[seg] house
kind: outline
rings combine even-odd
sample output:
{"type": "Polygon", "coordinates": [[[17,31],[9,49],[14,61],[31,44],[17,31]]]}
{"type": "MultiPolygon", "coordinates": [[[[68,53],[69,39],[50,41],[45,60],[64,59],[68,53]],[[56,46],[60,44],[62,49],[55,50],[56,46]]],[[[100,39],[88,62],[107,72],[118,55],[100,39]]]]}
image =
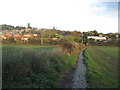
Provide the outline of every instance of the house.
{"type": "Polygon", "coordinates": [[[0,39],[7,39],[4,35],[0,35],[0,39]]]}
{"type": "Polygon", "coordinates": [[[35,37],[39,35],[37,34],[33,34],[34,37],[35,35],[35,37]]]}
{"type": "Polygon", "coordinates": [[[20,34],[16,34],[15,36],[14,34],[14,40],[21,40],[22,36],[20,34]]]}
{"type": "Polygon", "coordinates": [[[59,38],[52,38],[52,40],[57,40],[59,38]]]}
{"type": "Polygon", "coordinates": [[[103,34],[101,33],[100,32],[99,37],[103,37],[103,34]]]}
{"type": "Polygon", "coordinates": [[[22,36],[29,38],[35,36],[35,37],[39,35],[37,34],[27,33],[22,36]]]}
{"type": "Polygon", "coordinates": [[[25,37],[31,37],[31,34],[29,33],[22,35],[25,37]]]}
{"type": "Polygon", "coordinates": [[[108,35],[113,35],[113,33],[108,33],[108,35]]]}
{"type": "Polygon", "coordinates": [[[23,37],[22,36],[21,40],[28,41],[29,38],[23,37]]]}
{"type": "Polygon", "coordinates": [[[114,36],[117,38],[120,36],[117,34],[114,36]]]}
{"type": "Polygon", "coordinates": [[[92,38],[92,39],[97,40],[104,41],[102,40],[107,40],[107,38],[106,37],[102,37],[94,36],[88,36],[88,39],[92,38]]]}
{"type": "Polygon", "coordinates": [[[14,37],[14,40],[21,40],[23,38],[20,36],[18,37],[14,37]]]}

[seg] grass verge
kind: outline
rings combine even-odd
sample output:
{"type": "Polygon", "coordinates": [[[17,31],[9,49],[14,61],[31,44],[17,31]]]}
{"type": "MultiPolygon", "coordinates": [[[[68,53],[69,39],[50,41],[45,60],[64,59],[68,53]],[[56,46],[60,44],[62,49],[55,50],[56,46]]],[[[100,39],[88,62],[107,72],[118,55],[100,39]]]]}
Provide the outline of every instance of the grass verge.
{"type": "Polygon", "coordinates": [[[118,57],[117,52],[118,54],[118,48],[116,47],[93,47],[91,46],[90,48],[89,46],[85,52],[85,58],[84,58],[86,66],[87,66],[88,71],[87,75],[88,81],[92,89],[93,88],[117,88],[118,86],[118,64],[117,66],[118,62],[118,57]],[[115,53],[115,57],[114,55],[115,53]]]}

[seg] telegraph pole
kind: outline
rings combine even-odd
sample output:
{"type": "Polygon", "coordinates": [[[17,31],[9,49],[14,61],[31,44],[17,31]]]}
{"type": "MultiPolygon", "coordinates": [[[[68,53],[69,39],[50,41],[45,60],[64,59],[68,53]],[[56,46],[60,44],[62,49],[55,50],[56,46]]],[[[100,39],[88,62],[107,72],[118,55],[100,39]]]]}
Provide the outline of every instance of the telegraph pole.
{"type": "Polygon", "coordinates": [[[83,31],[82,33],[82,45],[84,40],[83,35],[83,31]]]}
{"type": "Polygon", "coordinates": [[[41,44],[42,45],[43,44],[42,35],[42,29],[40,32],[41,44]]]}

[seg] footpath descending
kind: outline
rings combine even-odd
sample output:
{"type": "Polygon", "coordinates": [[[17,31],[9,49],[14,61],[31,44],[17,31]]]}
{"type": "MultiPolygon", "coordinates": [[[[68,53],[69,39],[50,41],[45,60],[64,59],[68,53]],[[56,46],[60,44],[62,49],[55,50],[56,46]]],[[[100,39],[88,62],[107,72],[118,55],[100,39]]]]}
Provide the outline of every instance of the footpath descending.
{"type": "Polygon", "coordinates": [[[60,83],[59,89],[60,88],[87,88],[86,79],[85,75],[87,71],[86,67],[83,61],[83,54],[85,50],[86,49],[82,50],[80,54],[78,59],[77,66],[68,71],[69,72],[64,73],[64,74],[60,83]]]}
{"type": "Polygon", "coordinates": [[[72,88],[87,88],[86,79],[85,75],[87,71],[86,67],[83,61],[83,53],[85,49],[83,50],[82,50],[79,56],[79,57],[76,70],[75,71],[73,78],[73,84],[72,88]]]}

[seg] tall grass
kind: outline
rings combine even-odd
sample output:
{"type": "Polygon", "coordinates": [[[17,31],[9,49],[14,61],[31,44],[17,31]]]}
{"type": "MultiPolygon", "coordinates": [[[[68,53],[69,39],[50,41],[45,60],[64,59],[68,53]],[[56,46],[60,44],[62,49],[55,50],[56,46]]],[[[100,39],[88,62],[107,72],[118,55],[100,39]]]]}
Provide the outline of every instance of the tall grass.
{"type": "Polygon", "coordinates": [[[3,78],[2,82],[3,88],[53,88],[57,87],[60,75],[61,75],[61,73],[67,70],[74,65],[77,59],[75,56],[70,56],[66,54],[63,53],[59,48],[53,47],[32,47],[28,48],[19,46],[11,46],[7,45],[2,47],[3,51],[2,53],[3,59],[2,57],[3,78]]]}

